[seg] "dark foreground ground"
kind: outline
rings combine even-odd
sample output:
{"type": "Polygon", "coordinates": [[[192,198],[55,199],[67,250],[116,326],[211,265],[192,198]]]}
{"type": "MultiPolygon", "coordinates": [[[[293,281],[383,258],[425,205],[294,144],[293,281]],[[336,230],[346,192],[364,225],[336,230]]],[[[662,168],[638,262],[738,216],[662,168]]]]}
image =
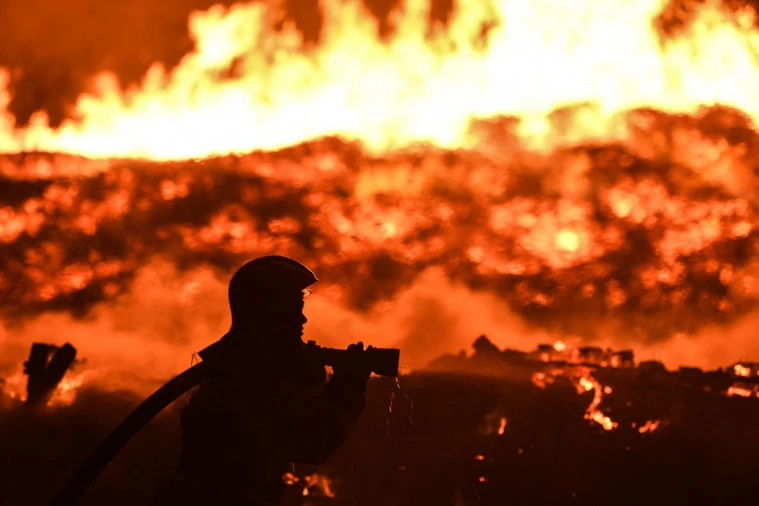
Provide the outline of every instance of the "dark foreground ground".
{"type": "MultiPolygon", "coordinates": [[[[684,386],[631,379],[613,384],[614,392],[606,396],[601,406],[620,426],[609,432],[582,417],[594,393],[579,395],[571,384],[560,379],[542,391],[526,379],[510,380],[438,373],[415,373],[395,381],[377,377],[370,382],[368,406],[352,438],[322,469],[295,466],[295,474],[302,477],[317,472],[330,478],[335,499],[304,497],[301,483],[293,484],[283,504],[356,504],[361,506],[452,505],[605,505],[756,504],[759,437],[759,400],[733,397],[684,386]],[[663,421],[654,432],[639,433],[639,426],[648,420],[663,421]],[[507,420],[502,434],[497,434],[503,417],[507,420]]],[[[45,505],[95,446],[141,399],[129,394],[107,394],[91,389],[81,391],[73,406],[32,414],[6,402],[0,413],[0,504],[10,506],[45,505]]],[[[175,461],[178,453],[178,414],[182,406],[182,399],[158,417],[132,441],[82,498],[80,505],[146,505],[154,488],[175,461]]]]}

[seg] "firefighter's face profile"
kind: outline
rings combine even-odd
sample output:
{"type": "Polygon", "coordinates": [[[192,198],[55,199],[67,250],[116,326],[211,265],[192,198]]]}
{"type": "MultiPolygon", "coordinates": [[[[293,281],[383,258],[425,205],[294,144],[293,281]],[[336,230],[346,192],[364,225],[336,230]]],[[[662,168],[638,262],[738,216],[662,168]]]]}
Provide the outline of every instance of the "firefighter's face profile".
{"type": "Polygon", "coordinates": [[[307,319],[304,313],[304,294],[298,293],[290,297],[285,297],[271,301],[271,304],[267,304],[265,316],[270,327],[276,330],[284,340],[291,343],[300,342],[303,335],[304,327],[307,319]]]}

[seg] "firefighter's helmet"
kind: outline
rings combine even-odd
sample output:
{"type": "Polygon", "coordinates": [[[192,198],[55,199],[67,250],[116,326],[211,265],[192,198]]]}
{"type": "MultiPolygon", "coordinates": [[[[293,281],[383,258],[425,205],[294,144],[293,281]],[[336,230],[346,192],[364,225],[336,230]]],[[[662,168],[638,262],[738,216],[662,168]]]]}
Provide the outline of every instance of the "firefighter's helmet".
{"type": "Polygon", "coordinates": [[[292,299],[306,293],[308,287],[319,280],[314,273],[303,264],[290,258],[278,255],[271,255],[258,258],[246,263],[235,272],[230,281],[228,294],[233,320],[237,311],[241,314],[249,312],[255,306],[264,307],[283,300],[292,299]]]}

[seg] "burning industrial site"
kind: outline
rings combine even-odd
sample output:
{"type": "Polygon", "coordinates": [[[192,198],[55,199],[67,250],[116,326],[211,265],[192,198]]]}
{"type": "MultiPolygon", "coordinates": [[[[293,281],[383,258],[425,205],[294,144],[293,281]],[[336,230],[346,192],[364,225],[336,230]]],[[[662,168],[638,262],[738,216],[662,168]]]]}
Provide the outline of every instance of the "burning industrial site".
{"type": "MultiPolygon", "coordinates": [[[[1,504],[47,504],[120,420],[173,377],[203,360],[201,351],[231,330],[228,287],[235,270],[252,259],[276,254],[302,262],[319,278],[304,301],[305,339],[340,350],[355,342],[401,351],[398,378],[372,377],[367,384],[365,409],[345,445],[322,466],[296,464],[285,474],[283,504],[665,504],[745,502],[754,498],[747,484],[759,413],[759,168],[759,19],[754,2],[664,0],[553,2],[545,0],[249,2],[185,0],[166,5],[140,1],[112,4],[75,0],[65,4],[9,2],[0,6],[0,403],[0,447],[14,460],[4,472],[16,483],[0,492],[1,504]]],[[[163,411],[126,445],[78,504],[146,504],[181,452],[179,419],[186,395],[163,411]]]]}

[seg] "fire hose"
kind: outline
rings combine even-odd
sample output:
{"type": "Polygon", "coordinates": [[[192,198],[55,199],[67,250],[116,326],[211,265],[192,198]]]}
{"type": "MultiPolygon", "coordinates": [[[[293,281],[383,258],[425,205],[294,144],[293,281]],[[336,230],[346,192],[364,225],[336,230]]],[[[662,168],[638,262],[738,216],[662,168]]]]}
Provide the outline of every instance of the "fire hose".
{"type": "MultiPolygon", "coordinates": [[[[175,400],[201,382],[213,376],[214,370],[224,363],[214,359],[214,348],[221,342],[218,341],[199,353],[203,361],[189,368],[172,379],[157,390],[129,414],[101,443],[91,454],[53,500],[49,506],[73,506],[81,496],[126,444],[151,420],[160,412],[175,400]]],[[[393,377],[398,375],[399,356],[401,352],[397,349],[369,348],[363,352],[362,356],[366,364],[375,374],[393,377]]],[[[317,355],[324,364],[330,366],[345,360],[346,350],[335,349],[318,346],[314,341],[309,341],[307,345],[309,350],[317,355]]]]}

